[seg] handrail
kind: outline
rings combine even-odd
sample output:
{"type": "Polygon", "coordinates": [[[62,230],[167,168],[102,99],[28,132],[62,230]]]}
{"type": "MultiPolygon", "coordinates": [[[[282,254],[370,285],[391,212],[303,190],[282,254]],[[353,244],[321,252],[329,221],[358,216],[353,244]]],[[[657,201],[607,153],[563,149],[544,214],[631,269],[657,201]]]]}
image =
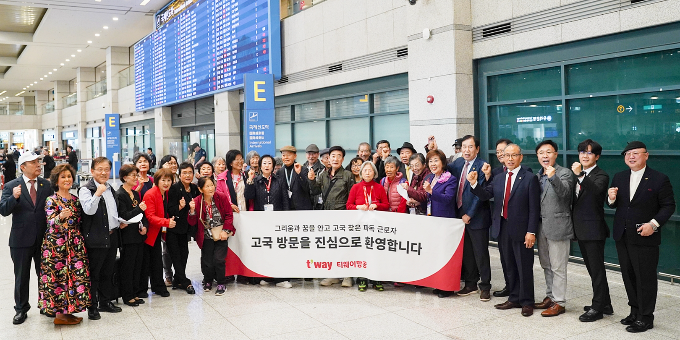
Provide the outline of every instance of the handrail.
{"type": "Polygon", "coordinates": [[[119,84],[119,88],[123,88],[134,84],[135,78],[135,69],[134,64],[123,69],[117,73],[117,74],[113,77],[118,79],[119,84]]]}
{"type": "Polygon", "coordinates": [[[63,96],[61,100],[62,100],[63,108],[69,107],[73,106],[77,104],[77,93],[73,92],[75,93],[68,94],[70,95],[63,96]]]}
{"type": "Polygon", "coordinates": [[[100,81],[86,87],[87,99],[88,101],[101,96],[107,94],[107,80],[105,79],[100,81]]]}

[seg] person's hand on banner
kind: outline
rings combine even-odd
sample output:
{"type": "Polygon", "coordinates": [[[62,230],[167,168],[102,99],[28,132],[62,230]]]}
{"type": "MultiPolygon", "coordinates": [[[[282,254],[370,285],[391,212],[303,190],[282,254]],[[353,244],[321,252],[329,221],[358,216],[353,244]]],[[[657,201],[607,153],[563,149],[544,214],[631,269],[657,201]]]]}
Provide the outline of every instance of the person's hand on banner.
{"type": "Polygon", "coordinates": [[[373,204],[369,205],[368,209],[369,211],[373,211],[377,209],[377,205],[376,204],[373,204]]]}
{"type": "Polygon", "coordinates": [[[367,205],[363,204],[365,205],[358,205],[356,206],[356,210],[358,210],[367,211],[368,209],[367,205]]]}
{"type": "Polygon", "coordinates": [[[408,183],[401,183],[402,188],[405,188],[403,189],[408,190],[409,188],[409,187],[408,183]]]}
{"type": "Polygon", "coordinates": [[[240,213],[240,210],[238,206],[234,204],[231,204],[232,211],[236,213],[240,213]]]}

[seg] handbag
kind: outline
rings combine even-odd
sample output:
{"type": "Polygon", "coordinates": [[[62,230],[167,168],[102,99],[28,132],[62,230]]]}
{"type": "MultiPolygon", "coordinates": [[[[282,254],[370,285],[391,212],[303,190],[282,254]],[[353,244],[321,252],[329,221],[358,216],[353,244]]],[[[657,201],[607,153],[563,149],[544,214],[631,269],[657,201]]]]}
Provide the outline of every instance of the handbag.
{"type": "MultiPolygon", "coordinates": [[[[220,241],[221,239],[221,233],[223,229],[223,225],[221,225],[214,227],[210,228],[210,232],[212,236],[213,241],[220,241]]],[[[201,197],[201,202],[200,206],[199,219],[203,225],[205,230],[206,226],[207,228],[206,222],[202,219],[202,215],[203,209],[202,210],[203,204],[203,197],[201,197]]]]}

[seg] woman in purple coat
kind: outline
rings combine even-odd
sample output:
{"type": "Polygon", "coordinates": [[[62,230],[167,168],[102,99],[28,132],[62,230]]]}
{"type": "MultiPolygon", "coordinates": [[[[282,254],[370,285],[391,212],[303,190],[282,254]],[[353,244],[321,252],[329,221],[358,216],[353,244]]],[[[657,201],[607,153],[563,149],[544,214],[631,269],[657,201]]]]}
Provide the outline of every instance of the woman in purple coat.
{"type": "Polygon", "coordinates": [[[425,179],[423,183],[423,189],[427,192],[428,200],[427,215],[431,216],[451,218],[456,218],[455,207],[456,190],[458,181],[450,172],[446,171],[446,155],[440,150],[432,150],[427,153],[426,162],[431,172],[425,179]]]}

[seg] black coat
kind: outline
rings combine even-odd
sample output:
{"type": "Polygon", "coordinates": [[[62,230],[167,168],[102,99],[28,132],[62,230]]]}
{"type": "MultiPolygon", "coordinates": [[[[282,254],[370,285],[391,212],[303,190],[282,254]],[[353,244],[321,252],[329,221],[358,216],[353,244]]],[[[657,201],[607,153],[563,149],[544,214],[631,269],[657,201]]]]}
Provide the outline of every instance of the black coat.
{"type": "MultiPolygon", "coordinates": [[[[673,190],[669,179],[666,175],[647,166],[633,199],[629,200],[631,170],[626,170],[615,174],[610,187],[618,187],[617,200],[609,207],[617,209],[614,218],[614,239],[618,241],[623,237],[625,228],[632,228],[637,229],[636,225],[650,222],[653,218],[662,226],[666,223],[674,212],[676,207],[673,190]]],[[[634,232],[625,234],[629,237],[628,241],[632,244],[648,246],[658,246],[661,242],[661,235],[660,231],[644,237],[634,232]]]]}
{"type": "MultiPolygon", "coordinates": [[[[83,212],[81,219],[81,233],[84,239],[87,248],[109,248],[113,247],[118,248],[120,244],[111,244],[111,240],[116,240],[116,237],[110,234],[109,223],[107,212],[108,212],[103,195],[99,200],[97,210],[94,215],[89,215],[83,212]]],[[[98,185],[93,178],[84,185],[79,192],[83,190],[89,190],[94,197],[98,185]]],[[[114,198],[117,196],[111,187],[110,189],[114,198]]],[[[113,232],[119,232],[119,228],[115,228],[113,232]]]]}
{"type": "MultiPolygon", "coordinates": [[[[575,235],[578,240],[583,241],[605,240],[610,234],[609,229],[604,218],[604,205],[607,195],[607,188],[609,181],[609,176],[603,169],[598,166],[591,170],[589,174],[585,176],[580,184],[579,194],[577,197],[574,192],[572,215],[575,235]]],[[[579,185],[578,180],[575,185],[579,185]]]]}
{"type": "MultiPolygon", "coordinates": [[[[148,226],[148,221],[147,221],[143,211],[138,205],[141,201],[139,194],[137,191],[132,190],[134,198],[137,204],[134,204],[127,191],[122,186],[116,191],[115,196],[117,205],[118,215],[121,218],[125,220],[129,220],[141,213],[143,216],[141,224],[144,226],[148,226]]],[[[146,238],[146,235],[141,235],[139,231],[141,227],[139,222],[134,224],[131,224],[120,230],[122,244],[140,244],[144,242],[146,238]]]]}
{"type": "Polygon", "coordinates": [[[175,216],[176,225],[175,228],[168,228],[167,232],[175,234],[186,234],[190,232],[189,224],[187,219],[190,208],[189,207],[189,203],[196,197],[200,195],[198,188],[195,184],[191,183],[189,193],[185,190],[184,185],[180,180],[180,182],[173,184],[168,191],[168,216],[175,216]],[[179,207],[179,203],[182,197],[184,197],[185,205],[181,210],[179,207]]]}
{"type": "Polygon", "coordinates": [[[300,173],[295,172],[293,166],[289,167],[284,166],[275,174],[283,180],[287,190],[292,191],[290,210],[312,210],[313,208],[312,200],[308,178],[308,169],[303,166],[300,173]],[[290,178],[290,188],[288,185],[286,177],[286,172],[290,178]]]}
{"type": "Polygon", "coordinates": [[[68,163],[73,167],[76,172],[78,171],[78,160],[77,155],[75,151],[70,151],[72,152],[68,153],[68,163]]]}
{"type": "Polygon", "coordinates": [[[44,177],[45,179],[49,179],[52,170],[56,165],[54,160],[52,156],[48,155],[44,156],[43,161],[45,163],[44,168],[44,177]]]}
{"type": "Polygon", "coordinates": [[[34,205],[22,176],[5,184],[0,201],[0,215],[5,216],[12,215],[12,224],[9,239],[9,247],[29,247],[41,244],[47,229],[45,206],[46,199],[54,193],[48,181],[42,178],[37,178],[37,195],[36,204],[34,205]],[[13,189],[18,186],[21,186],[21,194],[18,200],[13,195],[13,189]]]}
{"type": "Polygon", "coordinates": [[[287,185],[285,179],[279,177],[275,175],[270,176],[271,180],[270,191],[268,192],[266,188],[269,181],[261,175],[258,175],[254,180],[252,185],[246,183],[245,192],[245,197],[247,200],[254,199],[254,211],[264,211],[264,204],[272,204],[275,211],[281,211],[290,210],[290,200],[287,193],[287,185]]]}
{"type": "Polygon", "coordinates": [[[14,160],[12,155],[8,155],[5,162],[2,166],[4,171],[3,173],[5,178],[5,183],[8,183],[13,180],[16,179],[16,164],[14,160]]]}

